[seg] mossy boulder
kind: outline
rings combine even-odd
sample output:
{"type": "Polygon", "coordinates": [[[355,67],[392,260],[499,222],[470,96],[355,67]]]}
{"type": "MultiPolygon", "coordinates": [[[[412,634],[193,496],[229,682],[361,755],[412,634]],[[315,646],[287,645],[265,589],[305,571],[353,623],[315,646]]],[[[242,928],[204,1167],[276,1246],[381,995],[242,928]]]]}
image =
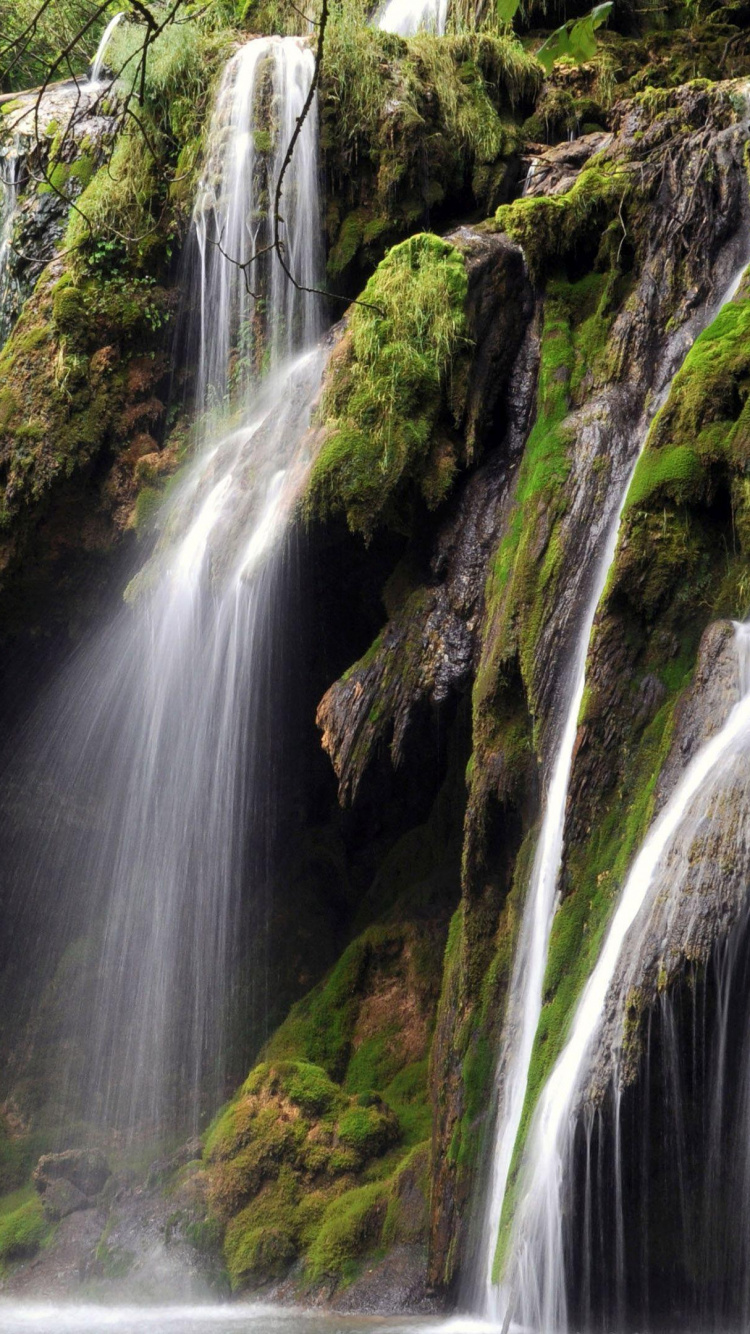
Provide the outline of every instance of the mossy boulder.
{"type": "Polygon", "coordinates": [[[519,250],[466,228],[444,240],[429,233],[420,233],[390,250],[348,316],[347,328],[331,360],[319,413],[322,441],[310,475],[304,506],[307,515],[322,520],[343,512],[350,529],[369,541],[380,525],[403,529],[415,504],[435,511],[452,490],[458,472],[478,455],[492,422],[494,408],[506,382],[530,312],[529,295],[519,250]]]}
{"type": "Polygon", "coordinates": [[[365,1257],[380,1254],[397,1241],[419,1248],[425,1245],[427,1212],[426,1140],[430,1122],[427,1100],[427,1057],[439,976],[440,953],[409,924],[370,927],[353,942],[324,982],[299,1004],[268,1043],[262,1059],[204,1137],[209,1217],[221,1232],[226,1265],[234,1290],[250,1288],[282,1276],[301,1259],[299,1284],[348,1283],[365,1257]]]}
{"type": "Polygon", "coordinates": [[[315,1223],[332,1199],[351,1195],[356,1175],[379,1160],[402,1138],[396,1115],[380,1099],[372,1098],[365,1106],[354,1096],[345,1094],[320,1067],[304,1061],[265,1062],[252,1072],[244,1086],[207,1133],[204,1153],[209,1166],[208,1202],[212,1216],[225,1226],[224,1253],[233,1288],[280,1275],[304,1249],[315,1223]]]}
{"type": "Polygon", "coordinates": [[[45,272],[0,355],[0,587],[4,634],[24,628],[48,614],[54,619],[72,612],[58,591],[68,583],[76,592],[76,580],[99,582],[106,576],[106,557],[131,524],[139,483],[136,469],[140,456],[158,448],[152,432],[161,428],[168,363],[163,350],[174,300],[173,294],[152,284],[125,284],[75,273],[57,263],[45,272]]]}

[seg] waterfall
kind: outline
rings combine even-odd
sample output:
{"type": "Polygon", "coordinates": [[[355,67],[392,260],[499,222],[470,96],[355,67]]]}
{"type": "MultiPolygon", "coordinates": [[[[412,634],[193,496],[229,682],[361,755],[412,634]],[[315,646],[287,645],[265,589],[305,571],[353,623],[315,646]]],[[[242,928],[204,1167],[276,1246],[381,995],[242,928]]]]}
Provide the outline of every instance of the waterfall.
{"type": "Polygon", "coordinates": [[[447,21],[448,0],[389,0],[377,18],[377,26],[382,30],[406,37],[414,36],[421,29],[441,36],[445,34],[447,21]]]}
{"type": "Polygon", "coordinates": [[[19,140],[17,136],[0,156],[0,348],[5,341],[12,326],[17,288],[12,265],[12,247],[14,226],[17,218],[17,206],[22,160],[19,140]]]}
{"type": "MultiPolygon", "coordinates": [[[[198,398],[208,410],[221,409],[230,396],[242,398],[263,367],[288,355],[294,347],[310,347],[319,333],[319,301],[294,289],[277,261],[244,269],[252,255],[272,243],[273,194],[286,150],[306,97],[314,67],[314,55],[301,39],[272,37],[249,42],[228,62],[219,88],[204,173],[198,190],[195,212],[195,239],[200,257],[194,267],[198,282],[198,346],[194,349],[199,368],[198,398]]],[[[285,261],[302,287],[319,286],[323,263],[318,197],[317,104],[310,110],[285,181],[283,204],[285,261]]]]}
{"type": "Polygon", "coordinates": [[[120,11],[111,18],[105,28],[101,38],[91,67],[88,85],[89,90],[95,90],[102,81],[101,78],[105,57],[110,41],[115,29],[125,16],[124,11],[120,11]]]}
{"type": "Polygon", "coordinates": [[[674,839],[686,819],[703,817],[707,786],[737,747],[746,747],[750,738],[750,691],[746,688],[750,666],[750,625],[736,627],[736,644],[744,692],[721,730],[697,752],[647,836],[627,878],[599,958],[581,997],[565,1047],[547,1082],[532,1127],[524,1194],[514,1226],[511,1279],[517,1296],[516,1312],[523,1325],[546,1330],[564,1329],[567,1320],[564,1246],[563,1187],[572,1150],[578,1100],[586,1070],[586,1059],[601,1019],[606,996],[627,936],[657,880],[674,839]]]}
{"type": "MultiPolygon", "coordinates": [[[[595,616],[616,551],[620,522],[631,480],[648,435],[648,423],[669,395],[671,379],[654,401],[640,437],[640,446],[628,471],[598,561],[575,648],[563,710],[563,724],[552,761],[541,826],[534,859],[515,957],[504,1026],[498,1082],[498,1102],[492,1154],[492,1167],[483,1228],[484,1248],[481,1292],[474,1293],[474,1305],[481,1305],[489,1318],[499,1322],[511,1312],[515,1298],[516,1270],[512,1277],[513,1289],[507,1282],[497,1283],[492,1275],[509,1172],[525,1102],[531,1056],[542,1007],[543,984],[563,849],[566,805],[580,709],[584,693],[586,660],[595,616]]],[[[734,297],[744,273],[744,263],[719,303],[719,308],[734,297]]],[[[544,1306],[540,1329],[557,1329],[551,1310],[544,1306]]]]}
{"type": "MultiPolygon", "coordinates": [[[[65,1041],[70,1050],[60,1096],[72,1114],[134,1135],[181,1120],[183,1129],[195,1125],[200,1106],[214,1103],[224,1092],[224,1024],[240,930],[248,939],[241,963],[257,993],[263,989],[263,941],[269,903],[281,745],[279,683],[284,659],[281,634],[287,609],[286,523],[306,470],[303,442],[322,371],[316,300],[290,286],[271,252],[249,268],[239,267],[269,242],[269,197],[292,129],[308,91],[314,66],[312,54],[296,39],[264,38],[249,42],[228,62],[214,110],[188,254],[196,270],[188,346],[197,351],[198,448],[195,460],[176,481],[160,516],[160,535],[152,556],[129,587],[126,603],[53,683],[23,741],[24,768],[14,787],[31,793],[30,833],[13,849],[15,901],[49,943],[82,949],[88,971],[77,989],[65,1041]],[[254,305],[247,285],[263,297],[254,305]]],[[[312,108],[286,176],[283,197],[287,264],[310,286],[318,279],[319,211],[316,112],[312,108]]]]}

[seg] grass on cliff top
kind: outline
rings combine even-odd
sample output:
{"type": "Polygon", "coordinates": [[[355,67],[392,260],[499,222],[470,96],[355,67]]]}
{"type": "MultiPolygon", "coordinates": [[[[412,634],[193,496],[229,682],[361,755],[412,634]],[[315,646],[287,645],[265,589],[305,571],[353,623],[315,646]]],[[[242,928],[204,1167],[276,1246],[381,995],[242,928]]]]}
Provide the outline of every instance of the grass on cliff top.
{"type": "Polygon", "coordinates": [[[451,486],[456,468],[455,456],[435,449],[434,433],[449,386],[453,362],[467,346],[465,309],[468,281],[463,258],[455,247],[430,234],[419,234],[390,250],[365,288],[361,299],[380,309],[353,307],[349,328],[332,361],[321,411],[326,437],[312,470],[306,500],[307,512],[323,517],[343,510],[351,529],[369,539],[399,492],[416,483],[429,506],[437,505],[451,486]]]}

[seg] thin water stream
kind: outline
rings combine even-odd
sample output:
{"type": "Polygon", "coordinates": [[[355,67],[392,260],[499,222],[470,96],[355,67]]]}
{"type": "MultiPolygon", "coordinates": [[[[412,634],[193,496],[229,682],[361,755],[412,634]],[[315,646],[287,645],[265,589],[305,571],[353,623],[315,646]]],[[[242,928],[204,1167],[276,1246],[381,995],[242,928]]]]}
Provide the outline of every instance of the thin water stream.
{"type": "Polygon", "coordinates": [[[700,817],[707,783],[738,746],[746,746],[750,740],[750,624],[736,626],[736,643],[742,694],[721,730],[699,749],[647,836],[629,874],[600,955],[579,1003],[566,1045],[544,1089],[532,1129],[526,1186],[515,1227],[515,1241],[511,1261],[521,1323],[540,1330],[564,1329],[567,1322],[564,1259],[563,1186],[572,1146],[578,1098],[586,1069],[586,1058],[602,1017],[604,1001],[628,932],[645,904],[672,840],[688,816],[700,817]]]}
{"type": "Polygon", "coordinates": [[[104,62],[110,42],[115,30],[125,16],[124,11],[120,11],[113,16],[106,25],[101,38],[91,67],[87,90],[96,90],[103,81],[101,77],[104,69],[104,62]]]}
{"type": "MultiPolygon", "coordinates": [[[[586,659],[595,617],[615,555],[620,523],[630,483],[647,438],[649,423],[669,395],[671,379],[655,399],[641,433],[639,446],[626,477],[597,565],[575,649],[564,713],[564,722],[554,756],[514,964],[501,1052],[500,1095],[492,1157],[492,1172],[483,1231],[485,1250],[482,1292],[473,1301],[492,1320],[502,1323],[514,1299],[514,1292],[493,1277],[494,1260],[508,1177],[525,1101],[530,1062],[542,1005],[542,990],[562,856],[567,798],[580,710],[585,684],[586,659]]],[[[746,256],[713,313],[733,298],[743,277],[746,256]]],[[[559,1328],[542,1323],[541,1328],[559,1328]]]]}
{"type": "Polygon", "coordinates": [[[405,37],[413,36],[420,31],[426,31],[441,36],[445,34],[448,14],[448,0],[388,0],[376,19],[379,29],[405,37]]]}

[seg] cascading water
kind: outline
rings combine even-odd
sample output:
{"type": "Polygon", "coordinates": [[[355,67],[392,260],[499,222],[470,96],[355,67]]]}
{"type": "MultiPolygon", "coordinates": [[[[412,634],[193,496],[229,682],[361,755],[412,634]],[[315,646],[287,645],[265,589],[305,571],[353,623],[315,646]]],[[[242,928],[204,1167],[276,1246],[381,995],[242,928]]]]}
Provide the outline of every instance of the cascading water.
{"type": "MultiPolygon", "coordinates": [[[[473,1305],[480,1306],[493,1321],[505,1320],[514,1308],[517,1271],[513,1271],[512,1286],[506,1281],[498,1282],[493,1271],[508,1178],[526,1096],[530,1062],[542,1005],[542,990],[563,848],[566,803],[581,704],[583,698],[587,652],[596,613],[615,554],[620,523],[630,483],[649,431],[644,425],[636,457],[626,475],[620,498],[600,555],[576,645],[563,708],[564,721],[554,755],[541,826],[525,904],[509,994],[498,1075],[499,1100],[492,1157],[492,1170],[483,1231],[485,1251],[479,1291],[473,1295],[473,1305]]],[[[719,309],[736,294],[744,272],[744,262],[719,304],[719,309]]],[[[668,396],[671,380],[652,404],[649,421],[668,396]]],[[[558,1329],[545,1305],[540,1329],[558,1329]]]]}
{"type": "Polygon", "coordinates": [[[4,343],[12,324],[14,301],[17,286],[12,271],[12,251],[13,233],[16,217],[19,184],[22,161],[18,142],[16,138],[0,156],[0,347],[4,343]]]}
{"type": "MultiPolygon", "coordinates": [[[[249,269],[241,267],[269,242],[268,197],[313,74],[313,55],[296,39],[265,38],[250,42],[228,62],[210,128],[206,167],[193,219],[197,262],[196,324],[187,341],[198,353],[199,454],[164,509],[157,551],[129,588],[128,604],[71,664],[49,693],[24,744],[24,771],[14,784],[49,794],[37,824],[52,829],[40,847],[33,832],[11,852],[19,913],[35,903],[34,890],[55,876],[57,908],[39,929],[59,947],[68,941],[86,981],[79,988],[61,1102],[79,1116],[133,1133],[177,1120],[194,1124],[202,1096],[211,1102],[223,1091],[223,1027],[242,898],[250,902],[249,945],[262,946],[274,823],[274,768],[279,748],[273,704],[284,604],[284,529],[306,465],[300,448],[322,372],[323,352],[315,346],[317,298],[300,293],[281,275],[275,255],[267,253],[249,269]],[[265,298],[262,314],[248,296],[246,279],[265,298]]],[[[285,260],[310,287],[318,276],[319,211],[316,114],[311,108],[284,184],[285,260]]]]}
{"type": "Polygon", "coordinates": [[[733,753],[750,742],[750,693],[747,688],[750,665],[750,626],[737,626],[737,645],[741,678],[745,691],[721,730],[697,752],[646,838],[627,879],[596,967],[590,976],[574,1018],[568,1041],[545,1087],[532,1127],[524,1195],[515,1221],[510,1263],[517,1304],[514,1312],[525,1326],[554,1331],[566,1327],[567,1315],[564,1242],[563,1185],[567,1177],[576,1126],[576,1114],[586,1072],[586,1059],[601,1019],[608,989],[629,931],[657,881],[676,835],[686,819],[703,817],[708,786],[733,753]]]}
{"type": "Polygon", "coordinates": [[[389,0],[377,19],[377,26],[382,30],[406,37],[414,36],[418,32],[423,30],[444,36],[447,22],[448,0],[389,0]]]}
{"type": "MultiPolygon", "coordinates": [[[[199,256],[194,268],[198,281],[197,345],[192,350],[199,367],[198,399],[209,409],[222,408],[230,397],[241,398],[266,365],[298,348],[312,346],[320,331],[318,301],[299,292],[288,280],[278,261],[248,266],[252,256],[271,243],[273,195],[286,150],[303,105],[314,69],[314,54],[297,38],[268,38],[248,43],[227,63],[213,115],[215,124],[196,204],[194,237],[199,256]]],[[[319,285],[323,262],[318,199],[317,106],[312,105],[285,181],[283,201],[285,262],[299,284],[307,288],[319,285]]]]}
{"type": "Polygon", "coordinates": [[[100,86],[105,57],[113,34],[116,28],[125,16],[123,11],[117,13],[110,19],[105,28],[101,38],[91,67],[88,85],[88,89],[93,90],[100,86]]]}

